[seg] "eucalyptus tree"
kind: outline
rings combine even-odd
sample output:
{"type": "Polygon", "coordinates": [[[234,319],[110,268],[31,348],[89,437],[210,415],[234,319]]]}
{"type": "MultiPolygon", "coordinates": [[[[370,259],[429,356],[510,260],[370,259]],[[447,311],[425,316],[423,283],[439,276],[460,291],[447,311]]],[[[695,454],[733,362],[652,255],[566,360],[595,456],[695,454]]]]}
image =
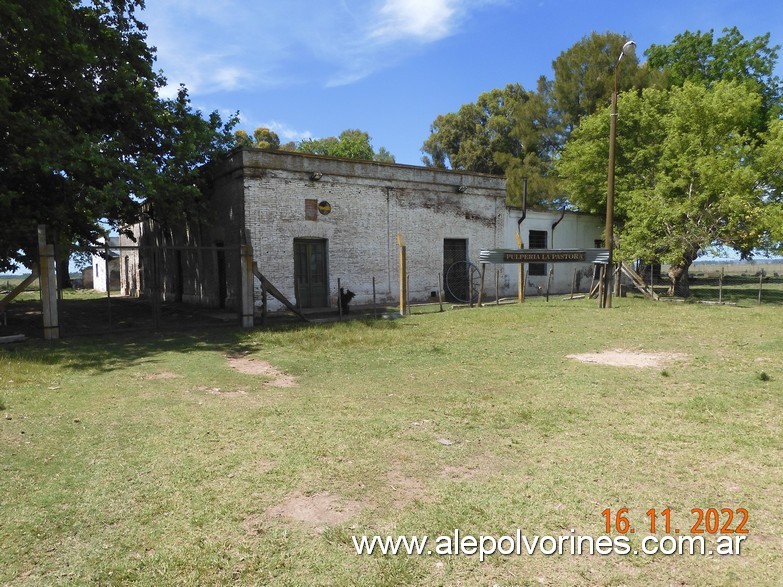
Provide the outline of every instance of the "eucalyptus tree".
{"type": "Polygon", "coordinates": [[[528,93],[520,84],[510,84],[502,89],[495,89],[481,94],[475,103],[469,103],[461,106],[457,112],[438,116],[431,125],[430,135],[421,148],[424,154],[423,161],[426,166],[492,174],[502,174],[505,167],[494,158],[495,153],[503,153],[518,158],[524,154],[524,147],[520,140],[511,136],[515,123],[515,107],[530,98],[528,93]]]}
{"type": "Polygon", "coordinates": [[[554,190],[547,180],[548,169],[559,127],[551,109],[550,84],[542,77],[535,92],[526,91],[520,84],[509,84],[504,88],[482,93],[475,103],[464,104],[457,112],[438,116],[430,127],[430,135],[422,147],[423,161],[427,166],[508,176],[508,192],[510,203],[521,204],[522,178],[530,178],[533,196],[531,203],[546,204],[554,190]]]}
{"type": "MultiPolygon", "coordinates": [[[[551,93],[555,110],[563,128],[563,140],[578,125],[581,119],[609,105],[614,83],[614,70],[624,44],[630,39],[627,35],[611,32],[599,33],[593,32],[562,52],[552,63],[554,75],[551,93]]],[[[618,76],[618,88],[620,92],[635,88],[647,87],[653,83],[645,67],[640,65],[638,56],[632,54],[625,57],[622,63],[622,76],[618,76]]]]}

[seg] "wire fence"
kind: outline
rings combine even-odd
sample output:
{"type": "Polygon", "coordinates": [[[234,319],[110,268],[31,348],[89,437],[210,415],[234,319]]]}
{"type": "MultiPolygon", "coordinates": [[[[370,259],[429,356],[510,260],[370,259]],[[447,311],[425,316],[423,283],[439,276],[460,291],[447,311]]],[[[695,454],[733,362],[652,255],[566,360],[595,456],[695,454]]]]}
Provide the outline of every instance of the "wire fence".
{"type": "MultiPolygon", "coordinates": [[[[168,331],[239,325],[241,318],[240,286],[241,248],[237,246],[160,246],[123,244],[98,247],[91,251],[93,264],[80,275],[72,278],[74,287],[58,290],[57,307],[60,336],[65,337],[120,333],[168,331]]],[[[783,304],[783,264],[772,267],[732,267],[730,272],[724,267],[692,268],[686,292],[692,302],[747,305],[757,303],[783,304]]],[[[440,274],[428,300],[414,300],[415,312],[441,311],[446,303],[476,303],[480,284],[478,267],[466,262],[450,265],[440,274]]],[[[42,303],[37,280],[33,280],[22,294],[0,311],[0,337],[22,334],[34,338],[42,338],[42,303]]],[[[394,312],[387,299],[375,301],[375,281],[373,277],[372,304],[355,302],[350,308],[350,317],[382,317],[394,312]]],[[[346,318],[350,307],[339,303],[333,307],[306,313],[313,319],[346,318]]],[[[642,274],[647,285],[651,279],[655,293],[665,297],[669,286],[665,271],[654,274],[649,269],[642,274]]],[[[0,281],[0,300],[23,279],[3,277],[0,281]]],[[[497,275],[489,275],[486,286],[491,291],[498,292],[497,275]]],[[[257,314],[256,323],[262,323],[261,316],[257,314]]],[[[490,294],[484,301],[495,299],[490,294]]]]}
{"type": "MultiPolygon", "coordinates": [[[[91,250],[92,264],[77,277],[71,277],[73,287],[58,288],[57,307],[59,334],[63,337],[139,331],[164,331],[238,325],[240,318],[238,294],[240,247],[211,247],[112,245],[91,250]]],[[[38,338],[42,336],[42,300],[36,279],[0,315],[0,335],[23,334],[28,337],[38,338]]],[[[18,284],[7,279],[3,291],[9,292],[18,284]]]]}

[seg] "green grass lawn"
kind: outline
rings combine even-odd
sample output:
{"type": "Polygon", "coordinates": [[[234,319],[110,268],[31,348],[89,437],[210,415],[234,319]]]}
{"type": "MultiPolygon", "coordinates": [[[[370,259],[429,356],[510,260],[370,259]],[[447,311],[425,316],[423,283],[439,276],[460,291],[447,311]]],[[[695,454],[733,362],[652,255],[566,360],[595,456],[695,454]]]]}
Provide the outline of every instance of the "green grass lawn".
{"type": "Polygon", "coordinates": [[[0,347],[0,584],[23,585],[779,585],[783,570],[783,324],[779,304],[728,306],[653,303],[633,298],[617,299],[613,310],[597,310],[595,300],[557,300],[418,315],[399,320],[358,321],[242,332],[68,340],[51,345],[35,342],[0,347]],[[456,556],[356,555],[351,536],[367,535],[477,535],[580,535],[597,537],[606,533],[603,510],[625,508],[636,533],[628,535],[633,549],[649,531],[648,510],[670,508],[672,523],[688,536],[696,519],[691,508],[748,509],[748,534],[739,556],[585,555],[456,556]],[[657,367],[640,368],[581,363],[566,355],[609,350],[682,353],[657,367]],[[293,386],[271,386],[278,374],[245,374],[231,367],[228,356],[238,356],[258,368],[263,360],[296,379],[293,386]]]}

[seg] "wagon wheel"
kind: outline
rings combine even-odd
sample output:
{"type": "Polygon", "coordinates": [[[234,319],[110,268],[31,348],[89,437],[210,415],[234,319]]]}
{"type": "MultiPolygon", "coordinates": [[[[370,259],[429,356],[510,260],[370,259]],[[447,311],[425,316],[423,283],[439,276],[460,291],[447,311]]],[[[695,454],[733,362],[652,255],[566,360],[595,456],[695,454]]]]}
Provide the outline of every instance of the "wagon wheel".
{"type": "Polygon", "coordinates": [[[479,297],[480,281],[480,272],[478,267],[471,263],[466,261],[462,261],[453,264],[449,267],[446,273],[445,282],[446,289],[453,299],[461,303],[477,302],[479,297]]]}

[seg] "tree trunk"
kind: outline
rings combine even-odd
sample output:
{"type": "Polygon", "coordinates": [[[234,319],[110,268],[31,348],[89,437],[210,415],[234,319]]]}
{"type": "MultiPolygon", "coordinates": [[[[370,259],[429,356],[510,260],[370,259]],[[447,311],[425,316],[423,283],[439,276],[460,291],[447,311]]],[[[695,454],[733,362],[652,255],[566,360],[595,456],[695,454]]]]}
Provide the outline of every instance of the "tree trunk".
{"type": "Polygon", "coordinates": [[[667,295],[669,296],[690,297],[690,292],[688,278],[688,271],[693,262],[697,258],[700,248],[697,246],[692,246],[686,250],[682,257],[682,261],[676,264],[672,264],[668,272],[668,276],[670,280],[670,286],[667,295]]]}
{"type": "Polygon", "coordinates": [[[65,289],[72,288],[72,284],[69,271],[69,264],[71,252],[71,245],[66,241],[61,240],[59,231],[55,230],[53,236],[54,251],[55,255],[56,277],[60,293],[65,289]]]}
{"type": "Polygon", "coordinates": [[[70,276],[69,269],[69,262],[70,258],[66,257],[65,259],[61,259],[57,261],[57,273],[59,284],[60,289],[67,289],[73,287],[70,276]]]}

